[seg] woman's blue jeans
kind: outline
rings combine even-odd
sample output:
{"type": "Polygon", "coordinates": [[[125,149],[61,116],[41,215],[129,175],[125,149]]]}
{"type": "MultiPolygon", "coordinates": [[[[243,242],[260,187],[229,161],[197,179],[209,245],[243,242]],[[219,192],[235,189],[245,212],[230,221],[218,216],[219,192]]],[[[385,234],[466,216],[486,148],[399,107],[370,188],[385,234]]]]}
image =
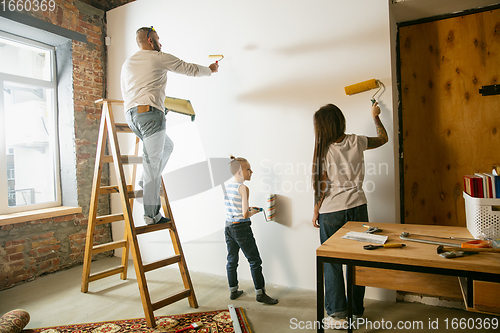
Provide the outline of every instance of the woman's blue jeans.
{"type": "Polygon", "coordinates": [[[229,225],[225,227],[225,238],[227,246],[228,255],[227,256],[227,267],[226,265],[229,288],[231,292],[238,290],[237,267],[238,267],[239,251],[241,249],[249,263],[256,294],[262,294],[265,290],[265,283],[262,271],[262,262],[251,227],[251,222],[242,222],[229,225]]]}
{"type": "Polygon", "coordinates": [[[143,176],[142,174],[143,188],[144,217],[146,224],[153,224],[157,222],[161,219],[160,209],[161,203],[159,194],[161,186],[162,173],[173,150],[173,143],[166,133],[166,127],[165,112],[152,107],[149,112],[141,113],[137,113],[137,107],[132,107],[125,113],[126,121],[131,129],[143,142],[143,176]]]}
{"type": "MultiPolygon", "coordinates": [[[[325,299],[325,306],[327,315],[342,318],[347,318],[347,301],[342,266],[341,264],[324,263],[325,299]]],[[[346,223],[350,221],[368,222],[368,218],[367,205],[365,204],[357,207],[341,211],[319,215],[320,233],[320,239],[322,244],[346,223]]],[[[354,286],[353,293],[353,314],[359,316],[363,315],[364,309],[363,303],[365,291],[365,286],[354,286]]]]}

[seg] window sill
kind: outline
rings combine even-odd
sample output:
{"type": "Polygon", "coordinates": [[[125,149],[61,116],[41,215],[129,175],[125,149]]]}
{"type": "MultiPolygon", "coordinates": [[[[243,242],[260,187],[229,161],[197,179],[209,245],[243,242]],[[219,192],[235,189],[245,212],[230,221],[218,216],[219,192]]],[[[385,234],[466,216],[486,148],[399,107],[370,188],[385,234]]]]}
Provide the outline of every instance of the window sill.
{"type": "Polygon", "coordinates": [[[48,218],[81,213],[83,208],[79,207],[74,207],[58,206],[60,207],[55,207],[36,210],[25,212],[14,213],[10,214],[0,215],[0,226],[25,222],[48,218]]]}

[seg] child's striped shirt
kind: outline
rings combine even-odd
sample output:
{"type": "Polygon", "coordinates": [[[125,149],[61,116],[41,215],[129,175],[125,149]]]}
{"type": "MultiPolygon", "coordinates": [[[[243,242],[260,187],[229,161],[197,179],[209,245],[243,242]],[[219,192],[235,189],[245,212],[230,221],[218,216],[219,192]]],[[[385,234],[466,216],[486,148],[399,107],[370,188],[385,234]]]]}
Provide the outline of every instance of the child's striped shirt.
{"type": "Polygon", "coordinates": [[[235,222],[249,222],[251,218],[244,218],[242,208],[242,197],[239,192],[239,188],[243,183],[238,182],[234,182],[227,185],[226,188],[225,202],[225,206],[227,213],[226,218],[227,226],[235,222]]]}

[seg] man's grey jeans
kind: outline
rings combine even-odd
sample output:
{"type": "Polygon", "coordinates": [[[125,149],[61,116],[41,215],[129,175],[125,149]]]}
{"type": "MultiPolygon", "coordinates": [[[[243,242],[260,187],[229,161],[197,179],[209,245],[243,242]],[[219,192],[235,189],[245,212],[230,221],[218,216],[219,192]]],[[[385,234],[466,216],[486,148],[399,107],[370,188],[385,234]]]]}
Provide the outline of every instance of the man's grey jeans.
{"type": "Polygon", "coordinates": [[[146,224],[153,224],[159,221],[162,216],[160,213],[161,204],[159,192],[160,192],[162,172],[173,150],[173,143],[166,133],[166,126],[165,113],[155,108],[151,107],[149,111],[144,113],[138,113],[137,107],[131,107],[125,114],[127,123],[131,129],[143,142],[143,176],[142,174],[143,188],[144,216],[146,224]]]}

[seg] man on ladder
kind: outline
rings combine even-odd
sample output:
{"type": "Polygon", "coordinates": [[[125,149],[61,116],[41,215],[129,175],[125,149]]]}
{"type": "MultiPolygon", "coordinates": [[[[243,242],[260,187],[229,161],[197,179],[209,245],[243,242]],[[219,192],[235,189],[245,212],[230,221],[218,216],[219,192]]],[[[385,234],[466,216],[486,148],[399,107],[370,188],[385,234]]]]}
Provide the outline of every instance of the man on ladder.
{"type": "Polygon", "coordinates": [[[162,172],[173,150],[173,143],[166,133],[166,126],[164,101],[166,96],[167,71],[169,71],[190,76],[208,76],[218,71],[218,63],[213,63],[208,67],[186,62],[170,54],[162,52],[158,34],[152,26],[139,28],[136,33],[136,40],[140,50],[126,60],[122,67],[121,78],[121,87],[124,104],[125,115],[127,123],[132,130],[143,142],[143,175],[139,185],[143,187],[144,217],[146,224],[166,223],[170,220],[162,216],[160,212],[161,203],[159,194],[161,185],[162,172]]]}

